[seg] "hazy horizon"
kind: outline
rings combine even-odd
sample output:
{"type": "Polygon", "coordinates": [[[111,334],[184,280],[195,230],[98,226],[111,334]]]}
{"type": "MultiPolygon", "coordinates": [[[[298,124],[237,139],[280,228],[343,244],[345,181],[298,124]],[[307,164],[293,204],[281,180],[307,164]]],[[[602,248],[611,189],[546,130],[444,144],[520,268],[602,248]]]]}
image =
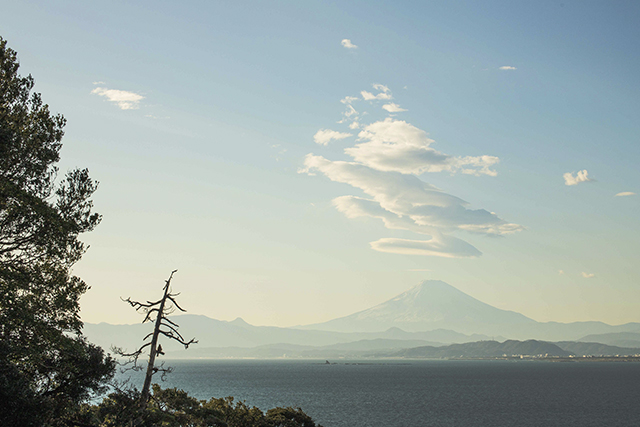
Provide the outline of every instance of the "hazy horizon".
{"type": "Polygon", "coordinates": [[[377,305],[428,279],[441,280],[484,303],[543,322],[601,321],[613,325],[640,321],[640,226],[640,164],[639,3],[630,2],[458,2],[416,4],[405,2],[254,2],[223,4],[199,1],[186,4],[152,1],[93,3],[1,0],[0,34],[18,54],[21,75],[32,75],[45,104],[67,118],[59,173],[75,167],[87,167],[100,186],[94,196],[95,211],[103,215],[102,224],[82,238],[91,247],[73,271],[92,287],[81,300],[83,321],[93,323],[131,324],[143,319],[119,298],[156,299],[171,270],[178,269],[172,283],[186,312],[221,320],[241,318],[253,325],[293,326],[323,322],[377,305]]]}

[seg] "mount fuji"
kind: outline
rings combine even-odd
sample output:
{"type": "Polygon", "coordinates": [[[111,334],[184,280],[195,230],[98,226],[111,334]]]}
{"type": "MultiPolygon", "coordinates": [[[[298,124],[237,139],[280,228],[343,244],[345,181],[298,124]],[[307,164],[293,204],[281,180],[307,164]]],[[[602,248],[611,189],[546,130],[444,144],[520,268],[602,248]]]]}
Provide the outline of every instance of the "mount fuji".
{"type": "Polygon", "coordinates": [[[527,329],[538,322],[519,313],[495,308],[468,295],[443,281],[435,280],[427,280],[387,301],[363,311],[322,323],[302,326],[303,329],[315,329],[339,332],[375,332],[394,327],[413,332],[441,329],[449,329],[464,333],[478,333],[492,335],[512,335],[511,331],[527,329]]]}

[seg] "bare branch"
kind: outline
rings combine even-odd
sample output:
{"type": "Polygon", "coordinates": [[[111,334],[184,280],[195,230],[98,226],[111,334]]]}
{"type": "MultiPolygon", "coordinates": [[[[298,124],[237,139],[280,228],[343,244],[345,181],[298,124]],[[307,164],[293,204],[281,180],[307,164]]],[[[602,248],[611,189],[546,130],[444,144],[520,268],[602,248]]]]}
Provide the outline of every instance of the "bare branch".
{"type": "Polygon", "coordinates": [[[121,296],[121,300],[122,300],[129,303],[130,305],[134,307],[141,306],[145,306],[145,304],[137,301],[133,300],[129,297],[127,299],[123,299],[121,296]]]}
{"type": "Polygon", "coordinates": [[[157,331],[162,334],[171,339],[178,340],[180,339],[171,332],[164,331],[160,329],[157,331]]]}
{"type": "Polygon", "coordinates": [[[161,332],[164,332],[170,334],[172,338],[184,340],[184,339],[180,333],[174,330],[173,331],[162,331],[161,329],[161,332]],[[175,336],[174,334],[175,331],[175,336]]]}
{"type": "MultiPolygon", "coordinates": [[[[172,326],[167,324],[161,323],[161,327],[162,326],[166,327],[170,329],[177,334],[182,338],[182,337],[179,333],[176,328],[172,326]]],[[[165,320],[167,319],[162,319],[165,320]]]]}
{"type": "Polygon", "coordinates": [[[169,322],[171,324],[176,327],[178,327],[180,326],[176,323],[165,317],[164,316],[162,320],[165,321],[169,322]]]}
{"type": "Polygon", "coordinates": [[[188,342],[182,344],[185,346],[185,349],[188,349],[189,345],[192,344],[196,344],[199,342],[193,338],[188,342]]]}
{"type": "Polygon", "coordinates": [[[125,353],[120,348],[117,354],[131,358],[135,368],[138,359],[145,349],[149,346],[149,359],[145,379],[140,398],[140,403],[141,407],[145,406],[148,402],[150,395],[149,391],[153,375],[158,372],[162,372],[162,379],[166,374],[171,372],[172,368],[164,368],[164,363],[159,367],[155,366],[156,357],[164,354],[162,346],[158,344],[159,335],[163,335],[168,338],[176,341],[188,348],[188,346],[197,342],[194,338],[189,341],[185,341],[184,337],[178,331],[179,325],[166,317],[177,309],[185,313],[186,310],[179,306],[175,299],[181,293],[172,293],[170,284],[174,274],[178,270],[173,270],[165,283],[163,297],[157,301],[148,301],[144,303],[127,298],[122,300],[128,303],[138,311],[144,312],[145,316],[143,322],[151,321],[155,322],[154,330],[144,337],[143,341],[148,340],[151,336],[151,341],[146,343],[133,353],[125,353]]]}
{"type": "Polygon", "coordinates": [[[159,332],[167,337],[176,341],[183,345],[184,345],[186,349],[191,344],[197,343],[198,341],[193,338],[189,341],[188,342],[183,339],[182,336],[177,336],[170,332],[159,330],[159,332]]]}
{"type": "Polygon", "coordinates": [[[186,310],[182,309],[173,298],[169,295],[167,295],[167,298],[172,301],[176,308],[183,312],[186,312],[186,310]]]}
{"type": "Polygon", "coordinates": [[[144,353],[144,349],[152,343],[146,343],[139,348],[135,351],[131,353],[127,353],[121,348],[113,346],[112,351],[119,356],[130,359],[125,362],[121,364],[125,366],[130,364],[134,365],[130,368],[126,368],[125,371],[130,369],[133,370],[137,370],[142,369],[137,366],[137,362],[140,356],[144,353]]]}
{"type": "Polygon", "coordinates": [[[151,316],[153,312],[159,312],[159,309],[155,308],[154,308],[150,310],[147,310],[146,315],[142,323],[144,323],[147,321],[151,321],[153,320],[149,317],[151,316]]]}

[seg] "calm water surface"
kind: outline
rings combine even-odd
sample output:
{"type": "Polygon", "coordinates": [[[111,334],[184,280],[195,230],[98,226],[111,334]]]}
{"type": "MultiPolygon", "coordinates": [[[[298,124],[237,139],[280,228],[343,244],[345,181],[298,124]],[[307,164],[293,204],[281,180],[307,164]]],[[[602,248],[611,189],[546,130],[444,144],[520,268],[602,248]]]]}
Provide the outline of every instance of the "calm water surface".
{"type": "MultiPolygon", "coordinates": [[[[172,361],[167,363],[176,369],[161,386],[182,388],[198,399],[232,396],[264,410],[277,406],[298,406],[325,427],[334,427],[505,426],[536,427],[547,426],[592,426],[596,427],[640,426],[640,363],[602,362],[558,363],[535,361],[421,361],[341,362],[328,366],[321,361],[272,361],[242,360],[208,361],[172,361]]],[[[136,384],[142,384],[141,375],[131,379],[136,384]]]]}

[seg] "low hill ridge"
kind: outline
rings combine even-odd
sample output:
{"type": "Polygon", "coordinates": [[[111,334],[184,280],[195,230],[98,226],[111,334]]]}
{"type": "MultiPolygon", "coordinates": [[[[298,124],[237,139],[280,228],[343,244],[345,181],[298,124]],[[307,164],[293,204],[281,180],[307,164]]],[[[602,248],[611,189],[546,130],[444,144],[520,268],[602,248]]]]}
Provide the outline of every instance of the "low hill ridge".
{"type": "Polygon", "coordinates": [[[570,356],[571,353],[552,343],[534,340],[520,341],[510,340],[501,343],[496,341],[483,341],[471,343],[459,344],[441,347],[426,346],[408,349],[397,352],[396,355],[404,357],[447,358],[454,358],[458,357],[471,358],[487,358],[525,356],[570,356]]]}

